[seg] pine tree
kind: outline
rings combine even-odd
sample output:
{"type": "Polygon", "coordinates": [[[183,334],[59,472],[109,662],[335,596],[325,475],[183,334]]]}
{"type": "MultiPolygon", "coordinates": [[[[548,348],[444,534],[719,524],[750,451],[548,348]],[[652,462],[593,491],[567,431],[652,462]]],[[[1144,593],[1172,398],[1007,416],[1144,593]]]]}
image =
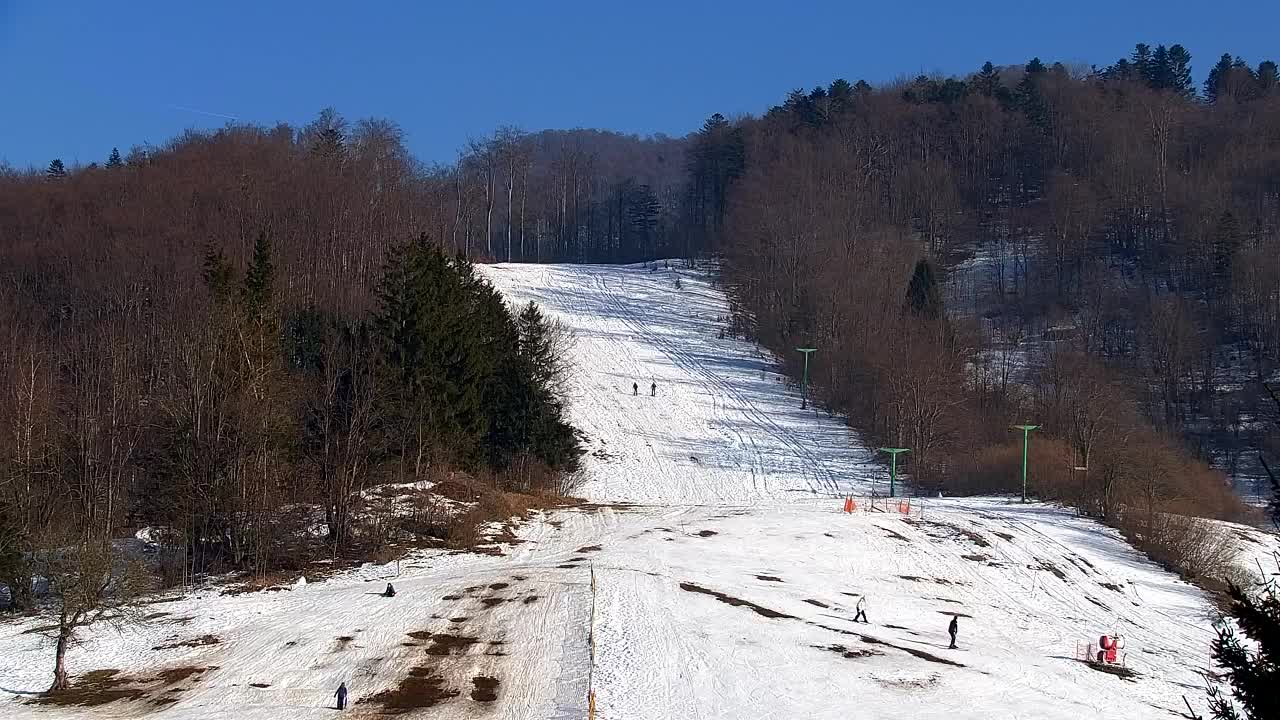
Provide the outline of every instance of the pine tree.
{"type": "Polygon", "coordinates": [[[46,171],[46,179],[53,181],[61,181],[67,174],[65,167],[61,159],[54,159],[49,165],[46,171]]]}
{"type": "Polygon", "coordinates": [[[918,316],[929,319],[937,319],[941,317],[943,312],[943,304],[940,287],[931,264],[928,259],[922,259],[917,262],[907,290],[907,299],[908,305],[912,312],[918,316]]]}
{"type": "Polygon", "coordinates": [[[1216,624],[1217,637],[1212,644],[1212,658],[1230,685],[1234,698],[1243,707],[1243,715],[1236,709],[1233,702],[1225,697],[1218,687],[1211,687],[1209,693],[1212,716],[1218,720],[1270,720],[1280,717],[1280,637],[1280,600],[1275,580],[1265,582],[1260,592],[1253,594],[1232,584],[1227,592],[1232,602],[1229,613],[1235,624],[1256,649],[1241,643],[1232,626],[1224,620],[1216,624]]]}
{"type": "Polygon", "coordinates": [[[1002,84],[997,70],[991,62],[986,61],[974,81],[974,86],[978,93],[986,97],[997,97],[1002,89],[1002,84]]]}
{"type": "Polygon", "coordinates": [[[1151,50],[1148,44],[1138,43],[1131,57],[1130,64],[1132,68],[1132,74],[1131,78],[1149,85],[1151,84],[1152,74],[1151,59],[1151,50]]]}
{"type": "Polygon", "coordinates": [[[1158,45],[1149,62],[1145,78],[1147,86],[1155,90],[1171,89],[1172,85],[1172,71],[1168,49],[1163,45],[1158,45]]]}
{"type": "Polygon", "coordinates": [[[106,163],[106,168],[112,169],[122,167],[124,163],[117,148],[113,147],[110,155],[106,163]]]}
{"type": "Polygon", "coordinates": [[[1216,65],[1209,72],[1204,85],[1204,96],[1211,103],[1217,101],[1222,85],[1227,79],[1233,68],[1232,57],[1228,54],[1223,54],[1216,65]]]}
{"type": "Polygon", "coordinates": [[[230,299],[232,285],[234,277],[234,271],[221,250],[210,245],[206,247],[202,268],[202,277],[216,303],[223,303],[230,299]]]}
{"type": "Polygon", "coordinates": [[[1277,71],[1277,64],[1273,61],[1262,61],[1259,65],[1256,74],[1258,86],[1262,94],[1266,94],[1274,92],[1280,87],[1280,75],[1277,71]]]}
{"type": "Polygon", "coordinates": [[[1191,55],[1181,44],[1176,44],[1169,48],[1167,57],[1168,67],[1167,72],[1168,88],[1181,96],[1189,98],[1195,95],[1194,86],[1191,75],[1191,55]]]}
{"type": "Polygon", "coordinates": [[[1031,126],[1042,132],[1048,132],[1048,108],[1039,84],[1047,70],[1039,58],[1033,58],[1025,68],[1025,74],[1017,89],[1017,104],[1031,126]]]}
{"type": "Polygon", "coordinates": [[[272,261],[272,250],[270,241],[265,233],[260,233],[255,242],[253,256],[243,282],[242,295],[248,317],[252,319],[261,318],[269,309],[274,291],[274,267],[272,261]]]}

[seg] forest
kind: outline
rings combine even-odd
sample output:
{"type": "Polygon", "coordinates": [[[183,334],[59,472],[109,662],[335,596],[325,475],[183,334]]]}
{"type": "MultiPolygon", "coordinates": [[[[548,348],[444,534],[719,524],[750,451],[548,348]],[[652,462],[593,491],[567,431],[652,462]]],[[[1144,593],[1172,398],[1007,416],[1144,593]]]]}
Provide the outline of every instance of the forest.
{"type": "Polygon", "coordinates": [[[36,549],[100,542],[142,525],[170,527],[176,574],[270,570],[306,556],[294,541],[319,512],[325,553],[364,552],[386,540],[379,527],[352,527],[368,488],[465,473],[511,493],[568,493],[581,448],[563,413],[563,333],[535,307],[511,308],[475,273],[472,262],[622,262],[678,257],[716,267],[734,306],[724,331],[768,346],[798,380],[800,346],[817,347],[810,373],[812,400],[877,442],[912,448],[905,466],[919,492],[1015,491],[1022,437],[1009,426],[1033,422],[1031,492],[1121,524],[1139,508],[1148,532],[1158,512],[1248,518],[1227,477],[1263,477],[1279,463],[1274,386],[1280,364],[1280,94],[1275,63],[1223,56],[1197,89],[1185,48],[1138,45],[1131,56],[1099,69],[1040,61],[882,85],[842,80],[787,96],[757,117],[712,117],[685,138],[631,136],[600,130],[498,131],[467,143],[455,164],[424,166],[407,152],[401,127],[384,119],[348,120],[330,108],[304,127],[236,124],[106,156],[102,164],[0,172],[0,583],[25,588],[36,549]]]}
{"type": "Polygon", "coordinates": [[[722,255],[724,281],[736,303],[737,330],[774,349],[798,375],[800,346],[817,347],[809,375],[818,401],[879,442],[912,448],[911,470],[921,487],[963,492],[1016,489],[1023,437],[1013,424],[1040,424],[1031,441],[1034,493],[1072,503],[1087,513],[1118,521],[1126,508],[1220,517],[1242,516],[1224,473],[1266,475],[1277,450],[1273,382],[1280,353],[1280,95],[1275,62],[1222,57],[1198,93],[1185,48],[1138,45],[1131,56],[1099,70],[1031,60],[1020,68],[985,65],[967,77],[922,77],[881,88],[839,80],[808,92],[796,91],[761,116],[731,126],[713,116],[693,142],[716,159],[713,187],[728,187],[705,225],[707,246],[722,255]]]}

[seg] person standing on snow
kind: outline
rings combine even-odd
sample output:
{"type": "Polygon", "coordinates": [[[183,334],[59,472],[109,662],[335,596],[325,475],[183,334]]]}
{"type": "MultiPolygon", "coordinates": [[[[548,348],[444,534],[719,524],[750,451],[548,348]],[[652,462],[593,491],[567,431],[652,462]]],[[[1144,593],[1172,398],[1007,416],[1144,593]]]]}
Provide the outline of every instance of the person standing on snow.
{"type": "Polygon", "coordinates": [[[396,593],[394,588],[392,584],[388,583],[385,590],[383,594],[386,597],[395,597],[396,593]]]}
{"type": "Polygon", "coordinates": [[[948,631],[950,635],[950,644],[949,649],[957,649],[956,642],[956,638],[958,631],[958,616],[954,615],[948,627],[948,631]]]}
{"type": "Polygon", "coordinates": [[[345,683],[341,683],[335,694],[336,700],[336,709],[341,710],[345,709],[348,692],[345,683]]]}
{"type": "Polygon", "coordinates": [[[633,383],[633,396],[638,396],[638,383],[633,383]]]}
{"type": "Polygon", "coordinates": [[[865,595],[859,597],[856,606],[856,614],[853,622],[858,622],[860,621],[869,624],[865,612],[865,595]]]}
{"type": "Polygon", "coordinates": [[[651,383],[651,397],[656,397],[656,381],[655,381],[651,383]]]}

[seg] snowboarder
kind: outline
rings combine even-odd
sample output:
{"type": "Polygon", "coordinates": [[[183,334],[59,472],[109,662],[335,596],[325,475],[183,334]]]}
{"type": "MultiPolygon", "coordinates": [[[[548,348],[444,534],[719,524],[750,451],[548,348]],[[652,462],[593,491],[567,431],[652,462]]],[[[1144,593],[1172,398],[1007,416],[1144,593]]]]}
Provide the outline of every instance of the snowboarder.
{"type": "Polygon", "coordinates": [[[395,597],[396,592],[392,584],[388,582],[386,589],[383,593],[384,597],[395,597]]]}
{"type": "Polygon", "coordinates": [[[958,616],[954,615],[953,616],[948,627],[948,631],[950,635],[950,644],[949,649],[957,649],[956,642],[956,638],[958,631],[958,616]]]}
{"type": "Polygon", "coordinates": [[[651,397],[656,397],[656,381],[655,381],[651,383],[651,397]]]}
{"type": "Polygon", "coordinates": [[[856,605],[856,614],[853,622],[858,622],[860,621],[869,624],[865,611],[865,596],[860,596],[856,605]]]}
{"type": "Polygon", "coordinates": [[[345,683],[341,683],[335,694],[336,700],[336,709],[340,710],[344,710],[346,706],[347,695],[348,693],[345,683]]]}
{"type": "Polygon", "coordinates": [[[638,383],[633,383],[633,396],[638,396],[638,383]]]}

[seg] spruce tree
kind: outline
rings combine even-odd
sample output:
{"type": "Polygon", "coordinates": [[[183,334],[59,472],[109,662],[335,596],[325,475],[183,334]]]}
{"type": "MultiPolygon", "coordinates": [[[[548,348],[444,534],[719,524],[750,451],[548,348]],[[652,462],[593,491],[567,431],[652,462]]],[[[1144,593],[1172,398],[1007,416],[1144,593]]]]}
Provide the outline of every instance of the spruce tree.
{"type": "Polygon", "coordinates": [[[67,173],[64,165],[61,159],[53,159],[50,163],[46,171],[46,178],[52,181],[58,181],[64,179],[67,173]]]}
{"type": "Polygon", "coordinates": [[[110,155],[106,163],[106,168],[112,169],[122,167],[124,163],[117,148],[113,147],[110,155]]]}
{"type": "Polygon", "coordinates": [[[986,97],[997,97],[1001,89],[1001,81],[997,70],[991,62],[986,61],[974,81],[974,86],[978,93],[986,97]]]}
{"type": "Polygon", "coordinates": [[[1217,100],[1222,85],[1227,79],[1233,68],[1232,58],[1230,54],[1223,54],[1216,65],[1210,70],[1203,87],[1205,98],[1211,103],[1217,100]]]}
{"type": "Polygon", "coordinates": [[[1280,75],[1277,71],[1277,63],[1268,60],[1260,63],[1257,70],[1256,74],[1258,86],[1262,94],[1268,94],[1276,91],[1280,86],[1280,75]]]}
{"type": "Polygon", "coordinates": [[[1168,65],[1167,70],[1168,88],[1180,95],[1188,98],[1194,96],[1195,90],[1191,75],[1191,55],[1181,44],[1176,44],[1169,48],[1167,59],[1168,65]]]}
{"type": "Polygon", "coordinates": [[[931,264],[928,259],[922,259],[917,262],[907,290],[907,302],[912,312],[918,316],[929,319],[937,319],[942,316],[943,304],[940,287],[931,264]]]}
{"type": "Polygon", "coordinates": [[[1040,88],[1040,81],[1046,72],[1046,68],[1038,58],[1033,58],[1025,68],[1025,74],[1017,89],[1017,98],[1018,106],[1031,126],[1042,132],[1048,132],[1048,107],[1040,88]]]}
{"type": "Polygon", "coordinates": [[[1212,658],[1230,685],[1232,694],[1243,710],[1243,714],[1237,710],[1233,701],[1228,699],[1216,685],[1209,690],[1211,714],[1216,720],[1270,720],[1280,717],[1280,636],[1280,600],[1275,580],[1266,581],[1259,592],[1253,594],[1232,584],[1227,592],[1232,602],[1229,614],[1242,634],[1250,641],[1249,646],[1241,642],[1232,626],[1224,619],[1215,625],[1217,636],[1212,644],[1212,658]]]}
{"type": "Polygon", "coordinates": [[[253,256],[245,276],[242,291],[243,300],[249,317],[255,319],[262,317],[269,307],[274,291],[274,267],[272,261],[272,250],[270,241],[265,233],[260,233],[255,242],[253,256]]]}

